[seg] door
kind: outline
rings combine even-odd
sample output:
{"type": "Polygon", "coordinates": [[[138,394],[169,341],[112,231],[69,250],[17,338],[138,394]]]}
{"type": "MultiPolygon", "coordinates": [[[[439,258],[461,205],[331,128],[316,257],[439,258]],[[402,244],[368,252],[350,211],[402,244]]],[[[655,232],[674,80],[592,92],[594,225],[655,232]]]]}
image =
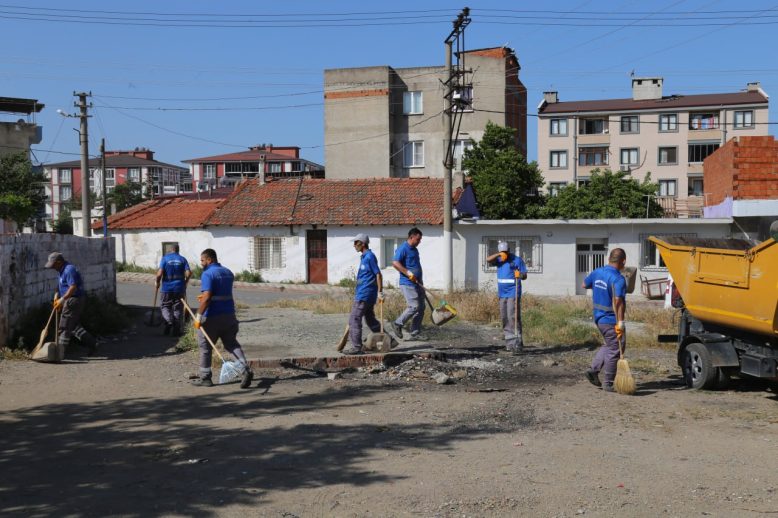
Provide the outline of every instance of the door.
{"type": "Polygon", "coordinates": [[[306,237],[307,267],[307,273],[308,283],[313,284],[328,284],[327,261],[327,237],[326,230],[307,230],[306,237]]]}
{"type": "Polygon", "coordinates": [[[586,276],[594,269],[604,266],[606,262],[607,240],[601,239],[580,239],[576,241],[576,294],[586,294],[587,290],[581,287],[586,276]]]}

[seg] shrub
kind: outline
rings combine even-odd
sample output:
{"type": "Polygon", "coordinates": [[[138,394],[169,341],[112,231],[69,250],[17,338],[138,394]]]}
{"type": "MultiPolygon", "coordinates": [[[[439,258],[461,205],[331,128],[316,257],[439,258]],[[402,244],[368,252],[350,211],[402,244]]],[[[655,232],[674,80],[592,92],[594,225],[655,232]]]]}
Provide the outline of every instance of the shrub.
{"type": "Polygon", "coordinates": [[[147,273],[151,273],[153,274],[157,272],[157,269],[152,267],[145,267],[137,265],[134,263],[126,263],[117,261],[115,264],[116,272],[147,273]]]}
{"type": "Polygon", "coordinates": [[[258,272],[254,272],[247,270],[243,270],[235,275],[235,281],[247,282],[258,283],[264,282],[260,273],[258,272]]]}

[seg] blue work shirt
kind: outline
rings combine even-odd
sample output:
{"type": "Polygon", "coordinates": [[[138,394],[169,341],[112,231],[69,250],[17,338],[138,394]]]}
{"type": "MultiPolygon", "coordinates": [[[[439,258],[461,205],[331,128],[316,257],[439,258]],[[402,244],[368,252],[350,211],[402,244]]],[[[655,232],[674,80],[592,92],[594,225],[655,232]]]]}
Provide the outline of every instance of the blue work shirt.
{"type": "Polygon", "coordinates": [[[626,295],[626,281],[618,269],[610,265],[606,265],[593,271],[584,279],[584,286],[588,289],[592,289],[593,305],[593,316],[596,324],[617,324],[617,319],[613,309],[613,298],[618,297],[625,299],[626,295]]]}
{"type": "Polygon", "coordinates": [[[164,293],[180,293],[185,291],[185,272],[190,270],[187,259],[175,252],[166,255],[161,259],[159,267],[163,272],[162,281],[160,291],[164,293]]]}
{"type": "Polygon", "coordinates": [[[218,263],[213,263],[205,267],[201,276],[201,292],[210,291],[211,296],[209,305],[203,316],[213,316],[223,314],[235,314],[235,308],[232,291],[234,276],[232,272],[218,263]]]}
{"type": "MultiPolygon", "coordinates": [[[[400,247],[398,247],[393,258],[394,261],[398,261],[401,265],[414,274],[414,275],[420,283],[423,282],[422,277],[422,271],[419,253],[416,247],[412,247],[406,240],[400,247]]],[[[411,286],[415,284],[404,275],[400,274],[399,284],[411,286]]]]}
{"type": "Polygon", "coordinates": [[[380,273],[376,257],[372,251],[368,249],[363,252],[361,256],[359,269],[356,280],[356,289],[355,300],[360,301],[364,301],[373,304],[376,302],[378,289],[376,275],[380,273]]]}
{"type": "Polygon", "coordinates": [[[523,274],[527,274],[527,268],[522,258],[513,254],[508,254],[508,259],[504,263],[499,255],[494,262],[497,266],[497,274],[498,294],[499,298],[515,298],[516,294],[516,282],[518,279],[518,292],[520,298],[522,291],[521,278],[516,278],[514,272],[518,271],[523,274]]]}
{"type": "Polygon", "coordinates": [[[73,285],[78,286],[71,296],[75,297],[80,297],[84,295],[83,282],[79,272],[75,266],[65,261],[63,268],[59,273],[58,291],[61,298],[68,290],[73,285]]]}

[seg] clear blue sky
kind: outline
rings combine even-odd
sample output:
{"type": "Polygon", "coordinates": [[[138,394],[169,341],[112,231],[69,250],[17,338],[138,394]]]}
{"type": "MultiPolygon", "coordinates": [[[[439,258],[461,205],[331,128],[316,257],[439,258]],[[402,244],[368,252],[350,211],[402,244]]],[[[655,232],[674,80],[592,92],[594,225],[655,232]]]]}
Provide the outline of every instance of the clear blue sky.
{"type": "MultiPolygon", "coordinates": [[[[385,65],[400,67],[439,65],[444,63],[444,40],[451,28],[450,22],[464,5],[470,5],[472,21],[466,32],[467,48],[508,45],[516,50],[522,69],[519,77],[528,86],[529,113],[533,115],[544,90],[558,90],[562,100],[630,97],[630,74],[665,77],[665,95],[739,91],[750,81],[760,81],[768,94],[778,95],[778,57],[775,34],[778,27],[778,1],[668,0],[647,2],[635,0],[575,0],[540,3],[487,1],[453,3],[434,1],[359,2],[355,1],[217,2],[168,0],[123,2],[11,0],[0,7],[0,28],[5,44],[0,57],[0,96],[37,98],[47,106],[37,119],[44,129],[44,139],[35,152],[38,161],[53,162],[77,158],[44,150],[78,154],[77,120],[59,117],[57,107],[73,113],[73,90],[92,90],[95,109],[90,124],[90,154],[96,153],[100,137],[105,137],[108,149],[152,148],[160,160],[176,163],[184,159],[232,151],[259,143],[301,146],[305,158],[323,163],[323,69],[328,68],[385,65]],[[219,108],[212,111],[168,110],[174,108],[219,108]]],[[[529,117],[529,159],[536,159],[536,119],[529,117]]],[[[769,120],[778,121],[774,102],[769,120]]]]}

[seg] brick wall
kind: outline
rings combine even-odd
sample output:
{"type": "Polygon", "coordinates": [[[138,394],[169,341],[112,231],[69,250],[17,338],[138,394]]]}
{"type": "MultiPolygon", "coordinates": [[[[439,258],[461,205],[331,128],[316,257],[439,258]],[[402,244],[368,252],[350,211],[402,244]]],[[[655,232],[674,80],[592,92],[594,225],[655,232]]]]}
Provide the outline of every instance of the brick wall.
{"type": "Polygon", "coordinates": [[[25,234],[16,236],[0,236],[0,346],[8,345],[14,330],[15,324],[24,316],[26,312],[43,304],[50,304],[57,287],[57,271],[43,268],[50,251],[60,251],[67,260],[77,266],[83,278],[85,287],[89,294],[115,301],[116,297],[115,266],[115,246],[114,239],[90,239],[69,235],[47,234],[25,234]]]}
{"type": "Polygon", "coordinates": [[[704,182],[706,195],[705,206],[715,206],[721,204],[728,197],[734,200],[778,199],[778,145],[773,136],[735,137],[704,160],[704,182]]]}

